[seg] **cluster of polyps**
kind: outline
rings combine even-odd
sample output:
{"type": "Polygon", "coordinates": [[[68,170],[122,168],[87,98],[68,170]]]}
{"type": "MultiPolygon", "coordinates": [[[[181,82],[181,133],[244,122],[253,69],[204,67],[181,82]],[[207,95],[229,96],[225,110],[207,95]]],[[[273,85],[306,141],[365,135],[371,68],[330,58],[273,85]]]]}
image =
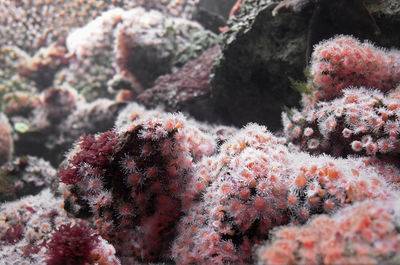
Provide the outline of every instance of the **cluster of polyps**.
{"type": "Polygon", "coordinates": [[[318,88],[318,93],[317,97],[321,100],[331,100],[341,95],[342,90],[349,87],[359,87],[363,86],[380,90],[384,92],[391,90],[400,82],[400,67],[399,63],[400,57],[400,52],[396,50],[388,51],[375,47],[369,43],[362,43],[350,36],[340,36],[335,38],[322,42],[315,47],[312,57],[311,66],[311,73],[313,76],[313,81],[318,88]]]}
{"type": "Polygon", "coordinates": [[[350,154],[365,154],[371,156],[379,154],[383,154],[386,156],[396,156],[400,150],[399,143],[400,122],[398,118],[400,113],[400,105],[395,97],[396,91],[389,95],[385,95],[381,92],[364,88],[343,89],[343,96],[328,102],[318,102],[311,108],[305,108],[301,112],[297,111],[291,116],[283,114],[284,124],[284,132],[288,141],[300,147],[300,149],[314,154],[325,153],[331,154],[337,156],[346,156],[350,154]]]}
{"type": "Polygon", "coordinates": [[[175,228],[180,218],[182,202],[186,184],[190,180],[193,163],[204,156],[211,155],[215,148],[214,138],[203,133],[195,127],[190,125],[182,115],[170,114],[158,114],[153,116],[154,112],[137,119],[132,119],[129,125],[95,136],[86,136],[81,138],[76,147],[69,157],[69,161],[64,169],[60,171],[61,179],[67,186],[68,190],[66,203],[74,212],[83,213],[88,210],[93,216],[94,223],[101,235],[113,244],[124,261],[129,262],[130,258],[145,261],[168,260],[169,245],[175,234],[175,228]]]}
{"type": "MultiPolygon", "coordinates": [[[[178,227],[178,235],[173,245],[172,254],[178,264],[247,264],[253,262],[250,250],[254,244],[266,239],[271,228],[291,222],[304,224],[313,214],[330,213],[353,202],[372,198],[387,199],[395,189],[390,188],[385,179],[378,173],[378,169],[369,165],[361,159],[335,159],[327,156],[312,157],[304,153],[292,153],[281,143],[281,139],[274,136],[261,126],[249,125],[221,145],[221,152],[215,156],[206,158],[196,165],[194,177],[191,183],[191,187],[186,190],[185,197],[196,202],[186,213],[178,227]]],[[[389,168],[384,168],[383,171],[389,171],[389,168]]]]}
{"type": "Polygon", "coordinates": [[[399,257],[400,243],[399,231],[397,230],[399,209],[399,199],[393,199],[388,201],[374,201],[368,200],[348,207],[331,216],[323,215],[316,217],[304,226],[285,226],[274,231],[270,242],[264,245],[257,250],[258,265],[275,264],[363,264],[396,263],[399,257]]]}

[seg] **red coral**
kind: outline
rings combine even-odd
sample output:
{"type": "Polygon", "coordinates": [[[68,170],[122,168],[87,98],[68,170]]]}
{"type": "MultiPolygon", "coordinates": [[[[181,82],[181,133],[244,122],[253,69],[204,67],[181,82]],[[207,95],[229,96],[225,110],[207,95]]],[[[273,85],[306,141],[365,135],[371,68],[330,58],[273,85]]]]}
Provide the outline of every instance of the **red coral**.
{"type": "Polygon", "coordinates": [[[46,244],[47,252],[47,265],[73,265],[90,263],[92,259],[91,254],[99,242],[99,239],[95,233],[89,227],[82,223],[80,223],[75,225],[67,224],[60,226],[52,235],[50,241],[46,244]]]}
{"type": "Polygon", "coordinates": [[[24,234],[24,227],[20,224],[17,224],[13,225],[9,228],[7,230],[5,234],[5,238],[8,244],[13,244],[13,245],[20,241],[23,238],[24,234]]]}
{"type": "Polygon", "coordinates": [[[124,127],[95,136],[84,136],[68,163],[65,170],[61,170],[62,181],[69,185],[70,192],[67,196],[66,201],[67,208],[73,212],[78,209],[79,213],[86,212],[93,214],[94,223],[100,235],[114,245],[120,255],[142,261],[170,261],[169,252],[170,244],[175,234],[176,225],[181,215],[182,195],[191,177],[192,164],[204,156],[212,153],[215,148],[214,139],[193,126],[181,116],[172,114],[166,115],[155,112],[131,123],[123,121],[124,127]],[[78,207],[74,208],[77,203],[78,207]]]}
{"type": "Polygon", "coordinates": [[[99,167],[98,171],[99,170],[107,168],[110,164],[110,158],[118,141],[115,132],[109,131],[100,135],[96,138],[91,135],[82,135],[79,146],[81,151],[71,158],[70,165],[64,169],[62,169],[59,171],[61,182],[66,184],[73,185],[81,181],[82,173],[78,172],[82,164],[85,163],[93,167],[99,167]]]}

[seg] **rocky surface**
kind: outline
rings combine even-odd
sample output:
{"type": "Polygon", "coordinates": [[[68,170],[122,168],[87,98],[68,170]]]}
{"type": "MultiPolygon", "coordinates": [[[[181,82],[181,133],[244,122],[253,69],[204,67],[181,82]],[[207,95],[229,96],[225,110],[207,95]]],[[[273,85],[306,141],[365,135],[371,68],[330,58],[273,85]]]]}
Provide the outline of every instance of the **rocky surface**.
{"type": "Polygon", "coordinates": [[[220,47],[216,46],[204,52],[198,59],[186,63],[183,67],[171,74],[161,76],[156,80],[153,88],[146,90],[137,97],[137,102],[141,103],[150,108],[161,106],[167,111],[173,112],[180,111],[184,111],[201,120],[213,121],[212,113],[208,111],[211,107],[210,94],[210,88],[209,77],[211,72],[211,68],[215,60],[220,53],[220,47]]]}

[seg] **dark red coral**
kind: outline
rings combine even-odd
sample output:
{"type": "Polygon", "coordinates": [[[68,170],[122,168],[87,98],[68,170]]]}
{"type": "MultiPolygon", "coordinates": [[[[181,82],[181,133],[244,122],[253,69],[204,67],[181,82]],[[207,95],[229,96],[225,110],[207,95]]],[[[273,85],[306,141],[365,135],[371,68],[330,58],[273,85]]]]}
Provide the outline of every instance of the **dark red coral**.
{"type": "Polygon", "coordinates": [[[61,182],[66,184],[73,185],[77,183],[81,180],[82,176],[78,171],[78,170],[83,162],[91,166],[99,168],[107,168],[110,162],[110,158],[114,151],[114,147],[118,144],[118,139],[114,131],[107,131],[96,138],[91,135],[83,135],[80,140],[79,146],[81,151],[76,154],[71,160],[71,165],[66,168],[59,171],[61,182]]]}
{"type": "Polygon", "coordinates": [[[46,261],[48,265],[70,265],[90,263],[92,258],[91,255],[92,250],[97,246],[100,241],[95,232],[83,223],[73,225],[66,224],[59,227],[52,235],[50,241],[46,244],[47,252],[47,259],[46,261]]]}
{"type": "Polygon", "coordinates": [[[23,240],[22,239],[24,235],[24,227],[20,224],[17,224],[13,225],[9,228],[7,230],[5,234],[6,243],[14,245],[15,244],[21,240],[23,240]]]}

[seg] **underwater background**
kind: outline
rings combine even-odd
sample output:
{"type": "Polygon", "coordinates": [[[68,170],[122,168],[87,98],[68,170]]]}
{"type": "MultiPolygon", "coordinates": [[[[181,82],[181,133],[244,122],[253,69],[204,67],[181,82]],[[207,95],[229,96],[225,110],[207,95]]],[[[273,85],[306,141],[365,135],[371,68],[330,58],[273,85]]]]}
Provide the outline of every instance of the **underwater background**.
{"type": "Polygon", "coordinates": [[[0,0],[0,264],[97,265],[162,264],[400,264],[400,2],[396,0],[165,0],[0,0]]]}

